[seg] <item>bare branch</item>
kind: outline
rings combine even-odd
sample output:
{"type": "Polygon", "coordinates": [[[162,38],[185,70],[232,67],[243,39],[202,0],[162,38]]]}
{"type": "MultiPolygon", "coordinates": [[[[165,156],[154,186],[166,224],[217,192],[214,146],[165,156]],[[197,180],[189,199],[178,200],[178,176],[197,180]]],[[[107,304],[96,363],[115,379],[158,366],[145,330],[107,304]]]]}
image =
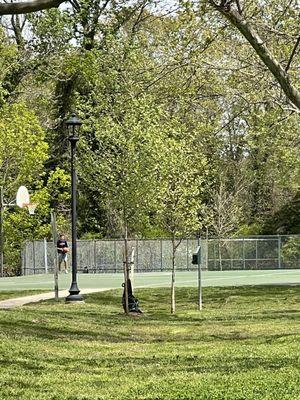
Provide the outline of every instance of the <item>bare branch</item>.
{"type": "Polygon", "coordinates": [[[298,47],[300,43],[300,36],[299,36],[295,44],[290,57],[286,67],[285,70],[286,73],[290,67],[291,64],[294,56],[298,47]]]}
{"type": "Polygon", "coordinates": [[[239,14],[242,15],[243,12],[242,9],[241,5],[239,0],[236,0],[236,3],[239,14]]]}

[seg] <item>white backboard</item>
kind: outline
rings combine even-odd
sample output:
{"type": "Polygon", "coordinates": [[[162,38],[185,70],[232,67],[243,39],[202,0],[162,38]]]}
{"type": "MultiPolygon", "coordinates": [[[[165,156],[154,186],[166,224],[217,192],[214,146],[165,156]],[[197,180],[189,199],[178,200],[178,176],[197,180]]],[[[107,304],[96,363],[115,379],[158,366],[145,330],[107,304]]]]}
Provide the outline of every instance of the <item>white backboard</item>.
{"type": "Polygon", "coordinates": [[[21,208],[22,208],[29,203],[30,203],[30,200],[29,193],[26,187],[24,186],[20,186],[17,192],[16,199],[16,204],[21,208]]]}

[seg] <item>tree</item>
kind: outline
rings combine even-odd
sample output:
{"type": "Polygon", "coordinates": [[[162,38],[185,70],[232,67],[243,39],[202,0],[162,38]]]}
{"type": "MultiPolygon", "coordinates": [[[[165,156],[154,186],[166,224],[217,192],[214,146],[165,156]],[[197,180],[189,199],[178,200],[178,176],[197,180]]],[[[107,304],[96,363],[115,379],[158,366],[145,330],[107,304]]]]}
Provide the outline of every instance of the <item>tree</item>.
{"type": "MultiPolygon", "coordinates": [[[[296,86],[291,83],[291,77],[288,72],[300,42],[300,36],[296,37],[288,60],[285,68],[281,65],[270,51],[265,42],[260,36],[255,28],[252,27],[245,17],[243,9],[239,0],[229,1],[231,0],[221,0],[219,3],[214,0],[209,0],[209,3],[219,12],[229,20],[232,25],[236,27],[252,47],[260,58],[276,79],[289,100],[300,110],[300,93],[296,86]]],[[[287,7],[291,7],[291,1],[287,7]]]]}
{"type": "Polygon", "coordinates": [[[176,126],[170,127],[169,136],[166,140],[166,151],[160,166],[160,199],[158,205],[157,218],[163,230],[171,237],[172,243],[172,265],[171,288],[171,314],[175,313],[176,308],[175,303],[175,286],[176,264],[176,251],[183,238],[192,234],[196,234],[199,230],[201,226],[199,219],[199,214],[202,207],[201,199],[202,185],[204,179],[206,166],[206,160],[198,157],[200,156],[193,152],[184,139],[178,140],[174,140],[174,135],[184,136],[183,132],[177,132],[181,128],[176,126]]]}
{"type": "MultiPolygon", "coordinates": [[[[44,175],[43,166],[48,157],[48,147],[44,139],[45,135],[36,118],[23,104],[16,104],[12,105],[4,105],[0,110],[0,128],[1,132],[0,141],[0,184],[3,188],[5,203],[13,203],[18,187],[25,184],[30,189],[38,189],[43,181],[44,175]]],[[[4,216],[5,235],[6,261],[6,269],[10,267],[16,272],[18,265],[17,258],[21,243],[20,237],[27,238],[26,234],[34,225],[38,225],[41,221],[30,221],[24,210],[20,210],[8,208],[4,216]]]]}
{"type": "Polygon", "coordinates": [[[21,184],[32,185],[43,176],[43,167],[48,155],[47,153],[48,147],[45,141],[45,135],[36,118],[23,104],[15,104],[11,106],[7,104],[0,109],[0,128],[1,132],[0,141],[0,160],[1,184],[5,189],[5,195],[10,198],[15,195],[17,189],[21,184]]]}
{"type": "MultiPolygon", "coordinates": [[[[239,182],[238,187],[231,187],[230,180],[231,176],[226,175],[226,173],[220,173],[219,179],[215,189],[212,190],[211,195],[211,204],[208,208],[208,212],[210,215],[209,221],[213,232],[217,235],[218,241],[218,248],[219,266],[221,270],[223,269],[222,260],[222,248],[226,247],[226,242],[222,247],[221,239],[227,237],[231,234],[237,231],[243,220],[241,193],[245,191],[246,188],[243,182],[239,182]]],[[[234,182],[234,186],[236,186],[236,182],[234,182]]]]}

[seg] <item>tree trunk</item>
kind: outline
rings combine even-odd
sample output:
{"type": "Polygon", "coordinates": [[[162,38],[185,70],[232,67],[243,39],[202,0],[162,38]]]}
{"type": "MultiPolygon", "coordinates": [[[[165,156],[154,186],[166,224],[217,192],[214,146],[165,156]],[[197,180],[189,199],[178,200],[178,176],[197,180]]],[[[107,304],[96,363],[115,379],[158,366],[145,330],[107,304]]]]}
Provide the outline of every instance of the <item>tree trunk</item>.
{"type": "Polygon", "coordinates": [[[124,280],[125,288],[124,286],[125,294],[125,312],[128,316],[129,312],[128,292],[129,267],[128,262],[128,233],[127,224],[125,224],[124,246],[124,263],[123,261],[124,269],[124,280]]]}
{"type": "Polygon", "coordinates": [[[176,310],[175,299],[175,256],[176,252],[175,237],[172,237],[172,267],[171,286],[171,314],[174,314],[176,310]]]}

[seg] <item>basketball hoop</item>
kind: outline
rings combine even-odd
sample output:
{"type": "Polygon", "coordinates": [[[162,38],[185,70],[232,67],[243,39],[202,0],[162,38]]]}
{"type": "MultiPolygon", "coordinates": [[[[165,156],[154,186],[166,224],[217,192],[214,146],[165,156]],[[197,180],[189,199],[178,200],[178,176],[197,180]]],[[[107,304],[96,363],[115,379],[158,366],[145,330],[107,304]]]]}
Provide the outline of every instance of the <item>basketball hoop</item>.
{"type": "Polygon", "coordinates": [[[35,203],[23,203],[23,207],[27,207],[30,215],[34,215],[35,214],[35,210],[37,206],[37,204],[35,203]]]}
{"type": "Polygon", "coordinates": [[[28,204],[30,204],[30,198],[29,193],[26,187],[24,186],[20,186],[17,192],[16,199],[16,204],[21,208],[22,208],[28,204]]]}

